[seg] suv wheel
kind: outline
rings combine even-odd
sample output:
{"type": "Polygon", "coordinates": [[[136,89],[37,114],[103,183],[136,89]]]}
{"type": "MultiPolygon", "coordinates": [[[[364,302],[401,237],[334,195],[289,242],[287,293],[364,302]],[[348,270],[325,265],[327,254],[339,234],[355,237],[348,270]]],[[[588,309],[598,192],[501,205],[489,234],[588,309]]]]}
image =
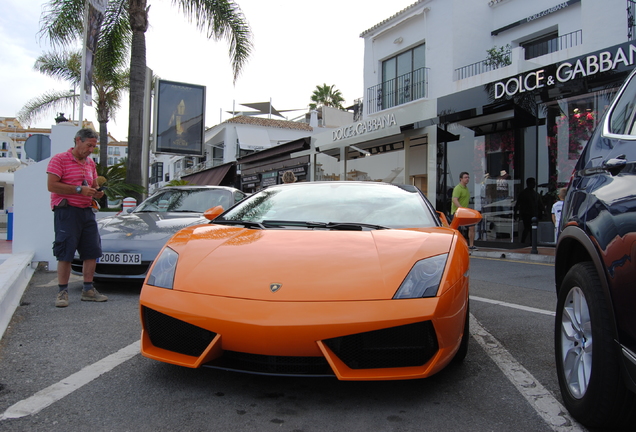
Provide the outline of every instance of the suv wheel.
{"type": "Polygon", "coordinates": [[[555,351],[557,372],[561,393],[566,407],[577,420],[589,427],[615,427],[624,425],[630,415],[634,405],[634,396],[626,388],[621,379],[619,351],[614,342],[612,315],[603,293],[600,280],[595,268],[591,261],[575,264],[568,272],[559,291],[555,325],[555,351]]]}

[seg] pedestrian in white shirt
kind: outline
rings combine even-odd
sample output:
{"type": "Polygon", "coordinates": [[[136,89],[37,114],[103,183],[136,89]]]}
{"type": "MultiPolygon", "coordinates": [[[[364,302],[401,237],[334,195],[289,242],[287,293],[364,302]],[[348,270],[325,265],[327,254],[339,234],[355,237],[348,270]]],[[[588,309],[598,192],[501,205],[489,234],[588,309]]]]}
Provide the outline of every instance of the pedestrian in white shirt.
{"type": "Polygon", "coordinates": [[[555,227],[554,231],[555,235],[554,236],[555,242],[557,241],[559,232],[559,228],[564,201],[566,193],[566,188],[560,188],[558,195],[559,200],[554,203],[552,207],[552,220],[555,227]]]}

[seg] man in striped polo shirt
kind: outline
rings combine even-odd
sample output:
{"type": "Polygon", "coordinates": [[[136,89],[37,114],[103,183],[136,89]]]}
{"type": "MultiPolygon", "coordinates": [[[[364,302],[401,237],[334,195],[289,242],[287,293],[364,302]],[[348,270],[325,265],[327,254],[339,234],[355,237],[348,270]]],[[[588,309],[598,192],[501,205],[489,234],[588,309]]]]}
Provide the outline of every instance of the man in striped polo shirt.
{"type": "Polygon", "coordinates": [[[76,249],[83,263],[83,287],[81,301],[107,302],[107,297],[99,293],[93,286],[93,277],[96,265],[96,259],[102,255],[101,242],[92,206],[92,198],[100,199],[105,193],[98,190],[96,166],[91,156],[97,144],[98,134],[93,129],[83,128],[77,132],[74,139],[76,145],[67,151],[54,155],[49,162],[47,169],[47,184],[51,197],[51,207],[54,212],[54,224],[55,238],[53,246],[53,252],[58,261],[57,273],[59,288],[55,303],[56,307],[68,307],[68,286],[71,270],[71,265],[76,249]]]}

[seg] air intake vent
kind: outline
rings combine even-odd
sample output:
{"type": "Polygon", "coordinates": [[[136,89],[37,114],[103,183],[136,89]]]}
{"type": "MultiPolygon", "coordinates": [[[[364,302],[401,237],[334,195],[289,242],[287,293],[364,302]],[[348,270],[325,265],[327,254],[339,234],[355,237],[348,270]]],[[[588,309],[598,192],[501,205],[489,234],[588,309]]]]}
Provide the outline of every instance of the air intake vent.
{"type": "Polygon", "coordinates": [[[144,306],[143,313],[145,328],[153,345],[159,348],[191,356],[199,357],[212,341],[216,335],[215,333],[201,328],[156,311],[148,308],[144,306]]]}
{"type": "Polygon", "coordinates": [[[367,369],[401,367],[420,366],[425,364],[438,350],[438,344],[433,326],[430,321],[383,329],[325,340],[324,342],[350,369],[367,369]]]}

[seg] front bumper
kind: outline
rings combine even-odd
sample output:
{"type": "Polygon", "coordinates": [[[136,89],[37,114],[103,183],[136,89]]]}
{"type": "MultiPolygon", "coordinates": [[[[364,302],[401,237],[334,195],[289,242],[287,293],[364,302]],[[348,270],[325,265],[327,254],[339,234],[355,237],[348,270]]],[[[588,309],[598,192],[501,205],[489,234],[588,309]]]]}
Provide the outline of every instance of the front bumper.
{"type": "MultiPolygon", "coordinates": [[[[119,280],[123,279],[143,282],[146,276],[152,261],[143,261],[138,265],[96,264],[94,279],[96,281],[119,280]]],[[[75,257],[71,263],[71,270],[73,274],[82,275],[82,261],[75,257]]]]}
{"type": "Polygon", "coordinates": [[[261,374],[314,376],[333,375],[342,380],[374,380],[423,378],[439,371],[452,359],[461,341],[466,316],[468,293],[466,282],[449,290],[440,298],[348,302],[282,302],[258,301],[187,293],[143,285],[140,301],[142,328],[142,354],[150,358],[187,367],[206,366],[261,374]]]}

